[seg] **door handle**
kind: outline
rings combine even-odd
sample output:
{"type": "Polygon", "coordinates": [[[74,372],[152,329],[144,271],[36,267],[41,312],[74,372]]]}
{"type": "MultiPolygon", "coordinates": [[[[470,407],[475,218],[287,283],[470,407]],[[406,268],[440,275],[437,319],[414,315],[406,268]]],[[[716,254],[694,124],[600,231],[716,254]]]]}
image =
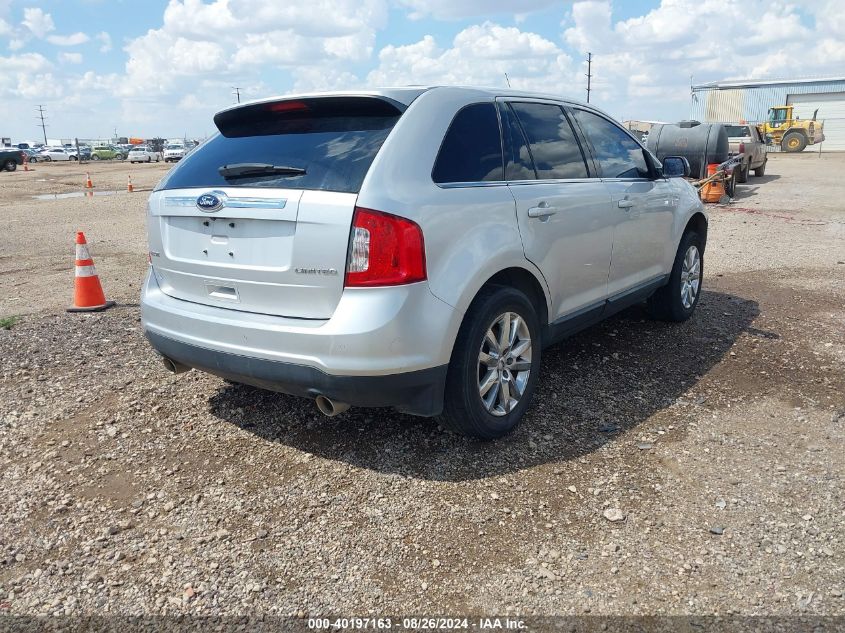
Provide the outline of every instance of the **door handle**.
{"type": "Polygon", "coordinates": [[[635,206],[635,202],[631,200],[625,199],[623,199],[618,201],[618,207],[624,209],[626,209],[631,208],[635,206]]]}
{"type": "Polygon", "coordinates": [[[528,216],[531,218],[542,218],[550,216],[555,214],[558,212],[558,208],[547,206],[536,206],[528,209],[528,216]]]}

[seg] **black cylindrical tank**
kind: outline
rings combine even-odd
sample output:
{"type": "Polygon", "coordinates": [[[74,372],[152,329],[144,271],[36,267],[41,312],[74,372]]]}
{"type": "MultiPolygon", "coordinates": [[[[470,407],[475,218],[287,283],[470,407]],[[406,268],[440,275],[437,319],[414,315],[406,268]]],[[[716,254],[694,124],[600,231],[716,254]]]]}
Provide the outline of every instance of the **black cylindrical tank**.
{"type": "Polygon", "coordinates": [[[692,178],[705,178],[708,164],[725,162],[729,156],[729,142],[726,127],[721,124],[703,124],[696,121],[684,121],[677,124],[653,124],[648,136],[647,147],[661,162],[666,156],[683,156],[689,161],[692,178]]]}

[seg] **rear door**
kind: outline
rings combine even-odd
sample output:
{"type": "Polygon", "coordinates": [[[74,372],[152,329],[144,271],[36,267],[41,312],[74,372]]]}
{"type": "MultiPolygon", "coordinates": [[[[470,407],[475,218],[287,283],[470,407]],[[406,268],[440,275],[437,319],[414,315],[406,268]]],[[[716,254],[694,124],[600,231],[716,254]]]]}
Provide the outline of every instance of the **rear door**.
{"type": "Polygon", "coordinates": [[[593,111],[580,108],[573,108],[574,117],[600,170],[604,185],[610,196],[613,231],[612,255],[607,290],[610,298],[653,281],[663,275],[667,249],[673,249],[672,230],[675,207],[678,201],[669,183],[652,171],[642,146],[625,130],[609,119],[593,111]]]}
{"type": "Polygon", "coordinates": [[[583,312],[601,311],[605,298],[612,243],[613,218],[609,211],[609,196],[601,181],[588,171],[586,159],[569,119],[559,104],[532,100],[500,102],[505,143],[506,177],[516,201],[518,222],[526,257],[540,269],[548,284],[552,300],[551,322],[583,312]]]}
{"type": "Polygon", "coordinates": [[[378,150],[402,112],[396,104],[376,97],[326,97],[253,104],[220,113],[214,120],[221,132],[182,159],[158,186],[150,201],[149,236],[152,265],[163,292],[188,301],[256,313],[312,319],[329,319],[342,295],[351,223],[360,186],[378,150]]]}

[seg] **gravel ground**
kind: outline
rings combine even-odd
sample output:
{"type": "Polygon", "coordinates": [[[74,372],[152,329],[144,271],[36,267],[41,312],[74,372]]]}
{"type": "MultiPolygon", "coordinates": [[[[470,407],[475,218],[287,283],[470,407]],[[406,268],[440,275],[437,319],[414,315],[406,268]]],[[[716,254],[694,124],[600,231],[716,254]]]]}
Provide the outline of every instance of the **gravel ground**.
{"type": "MultiPolygon", "coordinates": [[[[0,208],[8,235],[0,261],[0,317],[23,315],[9,330],[0,330],[0,599],[0,614],[286,616],[443,614],[845,616],[845,331],[845,213],[842,209],[844,156],[773,156],[765,179],[751,178],[731,207],[712,207],[703,296],[694,320],[678,326],[652,322],[636,307],[547,351],[536,399],[518,431],[499,442],[481,443],[450,435],[428,420],[380,410],[354,409],[334,419],[321,417],[311,402],[240,386],[195,372],[173,377],[165,371],[140,334],[137,292],[145,268],[144,193],[38,202],[31,195],[80,190],[79,165],[36,165],[33,173],[0,174],[0,208]],[[71,295],[73,230],[85,229],[107,294],[120,305],[102,314],[64,314],[71,295]]],[[[90,166],[97,188],[124,188],[127,164],[90,166]]],[[[149,190],[166,166],[132,166],[135,187],[149,190]]]]}

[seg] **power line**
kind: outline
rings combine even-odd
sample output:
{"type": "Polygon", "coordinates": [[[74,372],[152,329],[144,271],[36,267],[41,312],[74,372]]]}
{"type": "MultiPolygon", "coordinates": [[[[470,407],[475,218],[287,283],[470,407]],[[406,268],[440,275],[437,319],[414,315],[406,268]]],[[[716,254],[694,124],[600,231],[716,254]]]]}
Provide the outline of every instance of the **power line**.
{"type": "Polygon", "coordinates": [[[592,75],[591,71],[592,57],[592,53],[588,52],[587,57],[588,71],[586,75],[587,79],[587,90],[586,88],[587,96],[587,103],[590,103],[591,83],[592,75]]]}
{"type": "Polygon", "coordinates": [[[37,105],[38,112],[41,123],[45,147],[47,145],[46,128],[45,120],[44,115],[44,107],[41,105],[37,105]]]}

